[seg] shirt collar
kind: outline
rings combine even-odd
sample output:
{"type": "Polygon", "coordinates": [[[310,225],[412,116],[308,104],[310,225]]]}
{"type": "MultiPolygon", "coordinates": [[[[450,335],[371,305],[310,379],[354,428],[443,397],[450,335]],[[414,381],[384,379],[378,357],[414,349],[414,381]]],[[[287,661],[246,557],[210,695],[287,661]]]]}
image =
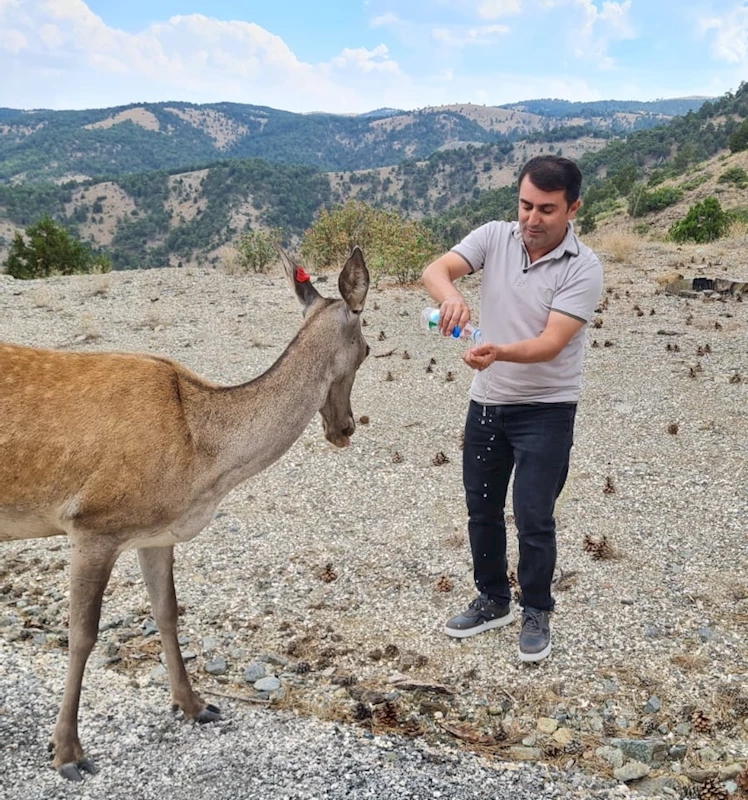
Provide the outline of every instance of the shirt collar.
{"type": "MultiPolygon", "coordinates": [[[[567,253],[574,256],[579,255],[579,241],[574,231],[573,224],[570,220],[567,224],[567,229],[565,237],[559,245],[540,259],[537,263],[558,258],[567,253]]],[[[513,221],[512,235],[524,246],[521,233],[520,225],[518,221],[513,221]]]]}

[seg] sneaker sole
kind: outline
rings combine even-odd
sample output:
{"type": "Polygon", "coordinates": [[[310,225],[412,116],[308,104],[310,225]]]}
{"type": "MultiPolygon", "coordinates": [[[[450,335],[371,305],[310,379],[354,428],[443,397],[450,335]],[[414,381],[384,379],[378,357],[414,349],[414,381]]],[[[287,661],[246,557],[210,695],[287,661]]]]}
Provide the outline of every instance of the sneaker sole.
{"type": "Polygon", "coordinates": [[[449,636],[455,638],[467,638],[482,633],[486,631],[503,627],[514,621],[514,614],[510,611],[507,615],[484,623],[475,627],[464,629],[459,629],[451,628],[445,625],[444,632],[449,636]]]}
{"type": "Polygon", "coordinates": [[[546,648],[536,653],[526,653],[521,650],[518,650],[520,661],[528,663],[537,662],[543,660],[551,653],[552,646],[550,641],[546,648]]]}

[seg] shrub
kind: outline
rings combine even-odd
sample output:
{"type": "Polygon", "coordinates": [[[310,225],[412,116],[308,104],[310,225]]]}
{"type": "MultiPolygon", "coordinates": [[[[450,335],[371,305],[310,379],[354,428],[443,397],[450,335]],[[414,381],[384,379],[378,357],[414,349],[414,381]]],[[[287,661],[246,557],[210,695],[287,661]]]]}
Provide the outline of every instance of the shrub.
{"type": "Polygon", "coordinates": [[[733,153],[742,151],[748,148],[748,120],[744,120],[734,131],[729,138],[728,143],[729,148],[733,153]]]}
{"type": "Polygon", "coordinates": [[[748,184],[748,174],[744,168],[737,166],[726,169],[718,179],[718,183],[729,183],[734,184],[739,188],[745,188],[748,184]]]}
{"type": "Polygon", "coordinates": [[[676,242],[693,241],[699,243],[709,242],[718,239],[726,232],[730,218],[723,210],[718,200],[710,196],[691,207],[685,217],[672,225],[669,231],[670,238],[676,242]]]}
{"type": "Polygon", "coordinates": [[[643,186],[639,186],[630,192],[628,210],[629,214],[634,217],[639,217],[651,212],[661,210],[680,201],[683,196],[683,189],[675,186],[664,186],[648,192],[643,186]]]}
{"type": "Polygon", "coordinates": [[[377,209],[361,201],[349,200],[343,205],[323,210],[310,228],[305,233],[300,249],[302,257],[317,267],[338,267],[357,244],[362,249],[370,272],[375,282],[385,275],[393,277],[400,283],[408,283],[417,279],[424,266],[438,254],[438,248],[430,231],[420,222],[403,220],[396,212],[377,209]]]}
{"type": "Polygon", "coordinates": [[[85,245],[70,235],[65,229],[46,215],[40,220],[26,228],[24,234],[16,231],[5,264],[8,274],[17,279],[30,279],[43,278],[55,275],[66,275],[110,272],[112,263],[103,255],[94,253],[85,245]]]}
{"type": "Polygon", "coordinates": [[[240,257],[240,266],[245,272],[250,270],[256,273],[264,273],[278,256],[275,247],[281,240],[281,234],[279,230],[274,229],[270,231],[254,230],[243,235],[237,247],[240,257]]]}

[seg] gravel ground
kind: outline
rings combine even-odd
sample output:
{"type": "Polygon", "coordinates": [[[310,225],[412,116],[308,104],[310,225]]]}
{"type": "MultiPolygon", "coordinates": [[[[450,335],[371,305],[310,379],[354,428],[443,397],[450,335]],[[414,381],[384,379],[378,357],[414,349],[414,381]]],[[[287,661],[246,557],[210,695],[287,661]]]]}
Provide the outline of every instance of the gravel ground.
{"type": "MultiPolygon", "coordinates": [[[[682,250],[641,242],[628,262],[615,263],[615,248],[602,238],[596,245],[606,268],[606,295],[588,338],[585,378],[569,481],[558,505],[559,546],[553,655],[537,666],[517,662],[517,625],[465,641],[448,640],[440,628],[473,594],[460,471],[460,439],[471,374],[460,359],[460,345],[419,330],[418,315],[428,298],[421,288],[374,287],[364,315],[372,354],[360,369],[352,399],[359,425],[350,448],[341,452],[325,442],[316,419],[281,460],[227,497],[210,527],[176,552],[175,572],[188,670],[200,691],[223,709],[225,722],[203,728],[180,724],[169,712],[160,648],[133,552],[119,558],[105,599],[101,635],[86,672],[80,738],[103,771],[77,788],[64,785],[49,768],[45,745],[62,691],[66,666],[67,542],[63,539],[5,544],[0,551],[0,778],[18,798],[193,795],[203,782],[228,797],[490,797],[503,798],[672,796],[711,777],[731,792],[748,759],[748,481],[748,303],[729,298],[675,297],[659,292],[656,276],[669,271],[748,281],[744,241],[682,250]]],[[[162,270],[20,283],[0,275],[0,340],[75,349],[134,350],[166,354],[219,383],[241,383],[271,366],[301,322],[298,306],[281,276],[230,276],[214,271],[162,270]]],[[[334,276],[314,278],[322,293],[336,294],[334,276]]],[[[478,277],[462,284],[477,310],[478,277]]]]}

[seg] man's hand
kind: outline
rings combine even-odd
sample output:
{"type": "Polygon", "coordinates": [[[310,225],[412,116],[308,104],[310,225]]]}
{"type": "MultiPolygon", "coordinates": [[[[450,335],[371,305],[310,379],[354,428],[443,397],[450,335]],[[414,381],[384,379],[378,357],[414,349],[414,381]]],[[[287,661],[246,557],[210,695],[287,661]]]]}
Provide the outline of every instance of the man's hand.
{"type": "Polygon", "coordinates": [[[461,294],[456,293],[445,298],[440,305],[440,309],[438,328],[443,335],[451,335],[453,328],[458,325],[461,330],[470,319],[470,310],[461,294]]]}
{"type": "Polygon", "coordinates": [[[498,346],[488,343],[472,347],[463,352],[462,357],[466,364],[474,369],[480,370],[484,370],[498,358],[499,352],[498,346]]]}

